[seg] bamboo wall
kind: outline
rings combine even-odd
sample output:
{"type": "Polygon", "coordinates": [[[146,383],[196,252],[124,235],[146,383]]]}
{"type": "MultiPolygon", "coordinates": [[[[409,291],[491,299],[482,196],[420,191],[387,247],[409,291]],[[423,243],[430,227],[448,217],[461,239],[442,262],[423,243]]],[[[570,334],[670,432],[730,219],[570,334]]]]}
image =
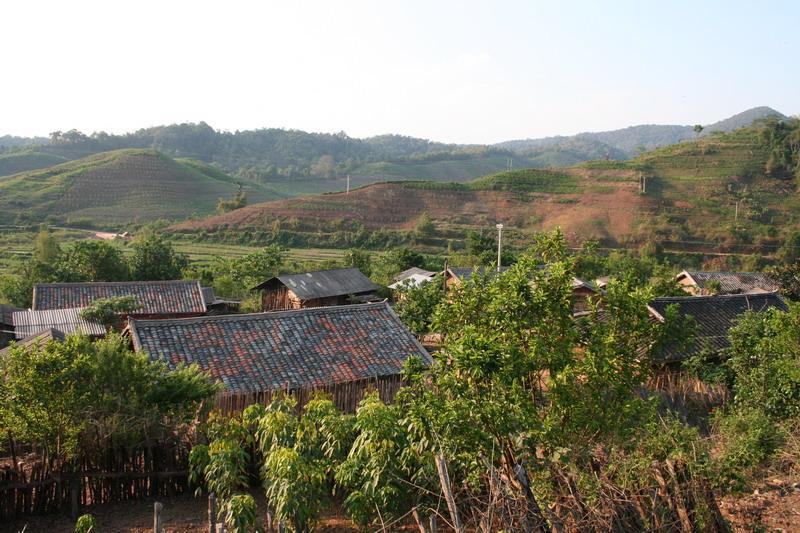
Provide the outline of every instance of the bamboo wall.
{"type": "MultiPolygon", "coordinates": [[[[344,412],[353,413],[366,393],[373,390],[377,391],[384,402],[389,403],[393,402],[398,391],[403,385],[402,378],[398,375],[371,378],[316,387],[310,387],[295,389],[288,389],[289,394],[297,399],[297,406],[299,410],[320,391],[329,396],[338,408],[344,412]]],[[[226,413],[238,412],[253,404],[269,404],[275,395],[288,390],[285,388],[278,390],[245,393],[221,393],[215,398],[213,409],[226,413]]]]}

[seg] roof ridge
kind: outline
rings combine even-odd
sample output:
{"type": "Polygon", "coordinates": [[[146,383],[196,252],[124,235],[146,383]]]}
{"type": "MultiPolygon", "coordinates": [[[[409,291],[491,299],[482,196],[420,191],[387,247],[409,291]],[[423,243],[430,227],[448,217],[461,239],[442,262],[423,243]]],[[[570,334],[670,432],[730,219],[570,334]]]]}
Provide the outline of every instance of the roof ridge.
{"type": "Polygon", "coordinates": [[[343,312],[349,310],[356,310],[383,307],[390,308],[386,299],[382,301],[358,304],[354,304],[335,306],[325,306],[306,308],[263,312],[223,315],[214,315],[195,317],[176,318],[166,319],[138,319],[132,316],[129,320],[130,324],[146,325],[157,324],[170,325],[175,324],[196,323],[210,321],[220,321],[225,322],[245,320],[254,320],[260,318],[277,318],[285,316],[291,316],[307,314],[317,314],[337,312],[343,312]]]}
{"type": "Polygon", "coordinates": [[[285,276],[291,276],[298,275],[311,274],[325,272],[338,271],[351,270],[355,270],[366,276],[362,271],[356,267],[344,267],[342,268],[334,268],[317,270],[301,272],[294,273],[280,274],[276,276],[273,276],[273,278],[279,278],[285,276]]]}
{"type": "Polygon", "coordinates": [[[669,300],[674,301],[691,301],[715,299],[755,298],[763,298],[773,296],[780,298],[780,296],[777,291],[769,291],[767,292],[739,293],[731,294],[698,295],[686,296],[676,296],[656,297],[651,301],[665,301],[669,300]]]}
{"type": "Polygon", "coordinates": [[[63,282],[41,283],[35,284],[35,286],[66,286],[89,285],[145,285],[158,284],[181,283],[191,284],[200,283],[200,280],[149,280],[147,281],[102,281],[80,282],[63,282]]]}

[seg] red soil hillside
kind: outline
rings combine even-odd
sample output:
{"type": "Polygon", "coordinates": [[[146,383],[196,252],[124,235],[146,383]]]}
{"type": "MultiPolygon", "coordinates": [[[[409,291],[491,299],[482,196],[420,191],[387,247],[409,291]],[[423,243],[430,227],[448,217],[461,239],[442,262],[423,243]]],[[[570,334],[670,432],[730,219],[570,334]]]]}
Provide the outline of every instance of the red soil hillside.
{"type": "Polygon", "coordinates": [[[537,230],[558,225],[569,235],[616,240],[625,239],[632,231],[638,209],[648,204],[647,198],[638,194],[638,182],[634,171],[608,169],[601,171],[582,168],[557,171],[524,170],[487,177],[468,184],[438,184],[427,182],[401,182],[376,184],[346,193],[332,193],[255,204],[226,214],[182,223],[172,228],[179,232],[215,232],[236,229],[269,229],[277,219],[298,231],[334,227],[344,221],[357,221],[368,229],[408,230],[413,228],[420,215],[426,211],[439,229],[485,227],[500,221],[513,228],[537,230]]]}

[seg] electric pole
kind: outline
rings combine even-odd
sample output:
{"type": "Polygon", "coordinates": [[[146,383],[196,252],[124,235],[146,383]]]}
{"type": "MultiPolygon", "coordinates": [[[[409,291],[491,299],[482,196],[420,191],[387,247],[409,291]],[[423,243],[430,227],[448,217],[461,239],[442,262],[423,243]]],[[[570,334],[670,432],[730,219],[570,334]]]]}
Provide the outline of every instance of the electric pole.
{"type": "Polygon", "coordinates": [[[497,262],[497,269],[498,275],[501,271],[501,264],[502,242],[502,236],[503,224],[499,222],[496,226],[498,233],[498,239],[497,262]]]}

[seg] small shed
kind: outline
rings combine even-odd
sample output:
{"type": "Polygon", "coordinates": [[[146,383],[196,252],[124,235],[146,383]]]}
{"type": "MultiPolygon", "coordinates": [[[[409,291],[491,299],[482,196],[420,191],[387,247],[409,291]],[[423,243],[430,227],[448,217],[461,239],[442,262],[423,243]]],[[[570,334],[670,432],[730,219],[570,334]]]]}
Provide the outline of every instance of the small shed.
{"type": "Polygon", "coordinates": [[[380,288],[356,268],[344,268],[283,275],[272,278],[251,289],[261,291],[262,311],[271,311],[344,305],[353,302],[354,297],[361,301],[373,299],[377,300],[376,291],[380,288]]]}
{"type": "Polygon", "coordinates": [[[241,301],[237,300],[221,298],[216,295],[213,287],[202,287],[202,293],[208,316],[209,315],[217,315],[238,313],[241,305],[241,301]]]}
{"type": "Polygon", "coordinates": [[[737,319],[748,311],[759,312],[774,308],[786,311],[788,307],[781,297],[774,293],[671,297],[656,298],[647,307],[654,320],[664,322],[670,306],[675,306],[680,317],[692,317],[694,325],[693,336],[684,342],[677,342],[663,347],[661,356],[664,363],[677,363],[704,350],[714,353],[719,353],[729,347],[728,332],[735,324],[737,319]]]}
{"type": "Polygon", "coordinates": [[[416,356],[426,363],[431,364],[430,355],[402,323],[386,302],[249,314],[166,320],[147,320],[131,319],[129,326],[135,350],[147,353],[151,358],[164,361],[171,369],[183,364],[195,364],[227,387],[217,400],[222,410],[240,410],[251,403],[267,403],[276,391],[287,390],[297,395],[300,404],[304,403],[318,390],[328,391],[340,408],[353,412],[367,389],[377,389],[385,401],[391,401],[402,384],[401,370],[408,357],[416,356]]]}
{"type": "Polygon", "coordinates": [[[729,272],[693,271],[684,270],[676,276],[675,280],[685,292],[693,295],[728,294],[746,294],[772,292],[779,290],[778,284],[769,278],[766,274],[757,272],[729,272]]]}

